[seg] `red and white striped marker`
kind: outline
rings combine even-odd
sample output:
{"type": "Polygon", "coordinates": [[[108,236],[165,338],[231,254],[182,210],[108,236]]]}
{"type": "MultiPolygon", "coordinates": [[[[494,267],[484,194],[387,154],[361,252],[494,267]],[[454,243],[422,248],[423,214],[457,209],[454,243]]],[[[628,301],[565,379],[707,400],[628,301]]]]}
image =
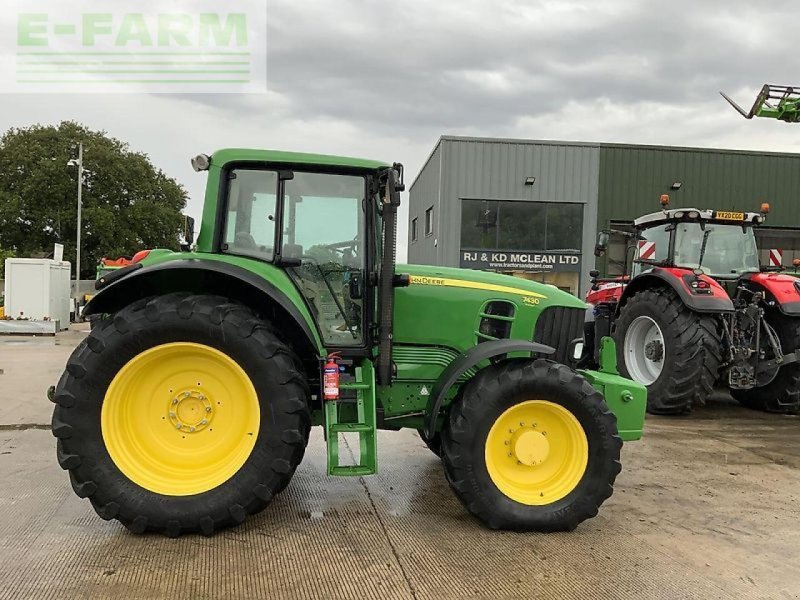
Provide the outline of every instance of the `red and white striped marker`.
{"type": "Polygon", "coordinates": [[[639,259],[651,259],[655,257],[656,246],[655,242],[643,241],[639,241],[639,259]]]}
{"type": "Polygon", "coordinates": [[[782,263],[783,251],[780,249],[770,249],[769,254],[769,265],[772,267],[779,267],[783,266],[782,263]]]}

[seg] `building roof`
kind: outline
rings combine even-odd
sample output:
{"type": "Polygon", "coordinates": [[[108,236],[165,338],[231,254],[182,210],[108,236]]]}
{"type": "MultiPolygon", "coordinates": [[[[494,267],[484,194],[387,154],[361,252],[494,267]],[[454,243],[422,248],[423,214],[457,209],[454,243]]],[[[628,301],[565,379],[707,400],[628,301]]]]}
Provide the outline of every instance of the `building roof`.
{"type": "Polygon", "coordinates": [[[651,150],[685,152],[693,152],[711,154],[719,154],[761,156],[792,157],[800,158],[800,153],[794,153],[771,151],[731,149],[704,147],[656,145],[623,143],[571,141],[516,138],[502,138],[475,136],[441,135],[420,169],[410,187],[413,187],[420,175],[426,168],[436,150],[443,141],[467,142],[524,145],[565,146],[593,148],[611,148],[641,150],[651,150]]]}

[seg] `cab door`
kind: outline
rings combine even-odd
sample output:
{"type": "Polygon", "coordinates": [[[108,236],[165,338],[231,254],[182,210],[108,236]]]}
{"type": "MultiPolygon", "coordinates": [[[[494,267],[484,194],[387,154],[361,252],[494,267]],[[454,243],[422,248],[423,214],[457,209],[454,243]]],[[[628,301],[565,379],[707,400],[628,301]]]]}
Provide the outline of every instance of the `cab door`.
{"type": "Polygon", "coordinates": [[[324,344],[328,347],[362,347],[365,343],[366,314],[364,309],[371,305],[366,302],[363,283],[366,263],[366,217],[365,213],[366,177],[358,175],[321,173],[294,171],[291,177],[283,182],[282,211],[281,259],[310,308],[317,322],[324,344]]]}

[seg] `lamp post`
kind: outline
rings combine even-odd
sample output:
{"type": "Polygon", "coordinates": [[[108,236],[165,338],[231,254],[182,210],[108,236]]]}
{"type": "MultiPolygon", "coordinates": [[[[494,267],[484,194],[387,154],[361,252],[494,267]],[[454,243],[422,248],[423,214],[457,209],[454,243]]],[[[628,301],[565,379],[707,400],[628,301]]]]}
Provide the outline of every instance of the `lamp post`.
{"type": "Polygon", "coordinates": [[[76,252],[75,285],[75,291],[77,295],[80,273],[81,243],[81,230],[82,208],[83,166],[83,144],[80,142],[79,147],[78,159],[72,159],[66,164],[69,166],[77,166],[78,171],[77,210],[76,252]]]}

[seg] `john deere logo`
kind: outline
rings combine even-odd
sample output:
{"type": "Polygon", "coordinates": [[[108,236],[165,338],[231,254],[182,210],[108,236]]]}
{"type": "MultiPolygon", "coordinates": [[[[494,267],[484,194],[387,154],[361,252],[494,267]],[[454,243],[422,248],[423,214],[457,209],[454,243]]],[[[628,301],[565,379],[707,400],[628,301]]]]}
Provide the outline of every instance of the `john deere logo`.
{"type": "Polygon", "coordinates": [[[228,92],[257,92],[266,90],[266,3],[243,0],[232,0],[222,4],[205,0],[196,0],[189,4],[191,10],[186,12],[158,11],[158,4],[133,5],[126,3],[125,8],[135,8],[130,12],[121,10],[119,2],[91,0],[79,4],[86,12],[75,12],[73,4],[53,1],[36,2],[36,11],[32,13],[30,2],[12,0],[11,5],[17,9],[14,32],[6,32],[5,39],[16,39],[16,62],[8,61],[0,67],[4,80],[2,89],[13,92],[107,92],[124,91],[213,93],[228,92]]]}

